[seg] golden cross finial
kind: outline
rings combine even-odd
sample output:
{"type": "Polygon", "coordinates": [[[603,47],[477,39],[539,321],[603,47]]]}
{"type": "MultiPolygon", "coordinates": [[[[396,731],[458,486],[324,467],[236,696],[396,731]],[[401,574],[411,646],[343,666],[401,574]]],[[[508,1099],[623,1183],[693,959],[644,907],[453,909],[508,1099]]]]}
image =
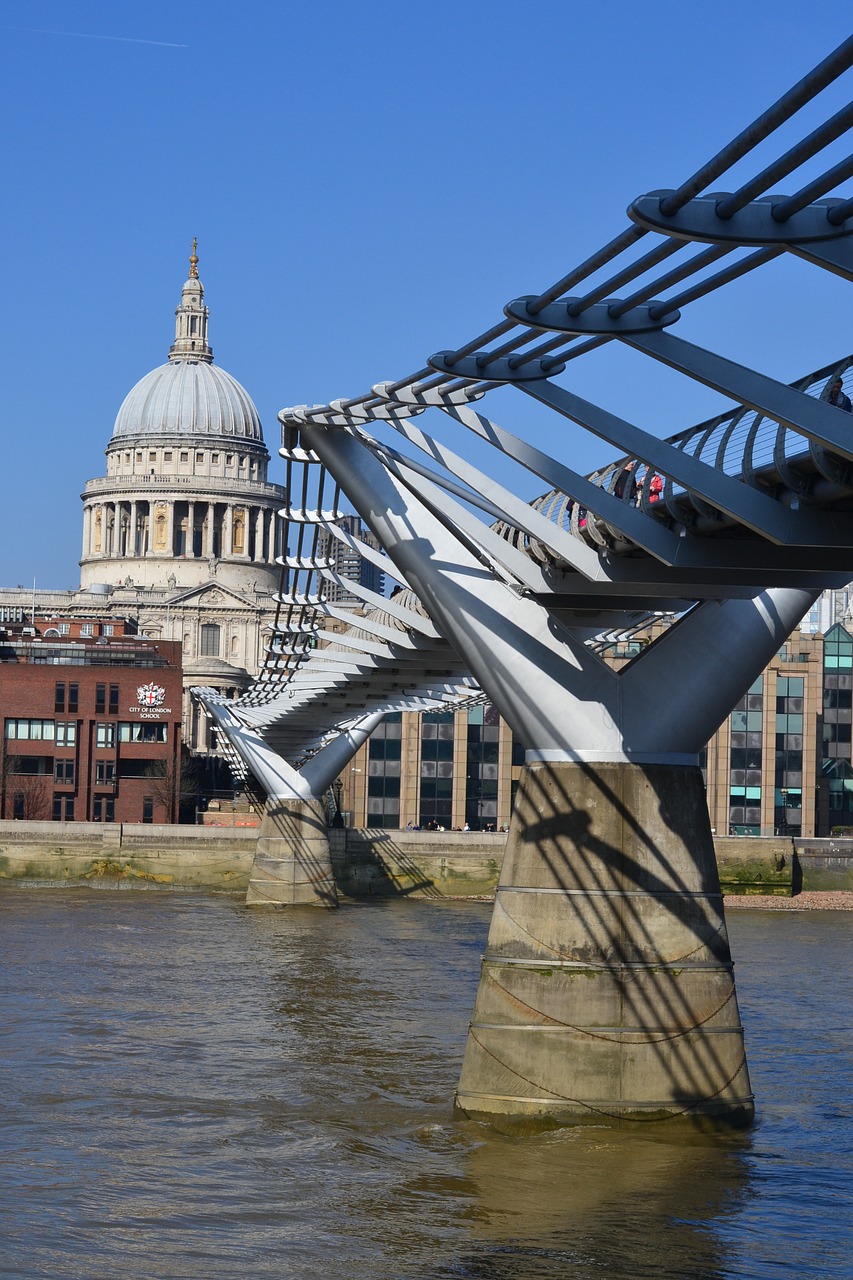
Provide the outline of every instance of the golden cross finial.
{"type": "Polygon", "coordinates": [[[194,236],[192,244],[192,252],[190,258],[190,278],[198,278],[198,258],[196,250],[197,250],[197,238],[194,236]]]}

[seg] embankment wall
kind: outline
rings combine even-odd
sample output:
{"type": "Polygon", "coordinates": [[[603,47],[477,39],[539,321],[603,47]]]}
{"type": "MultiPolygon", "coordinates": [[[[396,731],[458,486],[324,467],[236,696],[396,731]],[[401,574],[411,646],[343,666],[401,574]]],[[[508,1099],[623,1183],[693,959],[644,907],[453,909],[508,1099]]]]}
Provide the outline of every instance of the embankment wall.
{"type": "MultiPolygon", "coordinates": [[[[257,828],[0,821],[0,886],[20,885],[162,887],[245,892],[257,842],[257,828]]],[[[474,897],[492,895],[499,876],[506,839],[504,833],[417,832],[372,829],[330,831],[333,870],[340,893],[350,896],[474,897]]],[[[802,890],[826,891],[853,890],[853,839],[793,840],[789,837],[717,837],[715,844],[724,893],[796,894],[802,890]]]]}

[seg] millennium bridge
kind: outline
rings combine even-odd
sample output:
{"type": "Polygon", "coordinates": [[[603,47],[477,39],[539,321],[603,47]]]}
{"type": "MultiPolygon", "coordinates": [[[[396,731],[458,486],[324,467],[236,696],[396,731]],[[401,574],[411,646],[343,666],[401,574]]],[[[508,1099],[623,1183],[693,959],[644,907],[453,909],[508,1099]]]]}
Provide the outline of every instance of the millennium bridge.
{"type": "MultiPolygon", "coordinates": [[[[776,258],[792,253],[815,271],[853,278],[853,201],[839,189],[853,174],[853,157],[836,155],[853,122],[852,103],[782,147],[775,141],[853,62],[852,37],[679,186],[642,194],[629,205],[625,229],[544,290],[511,299],[492,324],[462,345],[439,350],[407,377],[377,382],[355,397],[282,410],[282,455],[287,471],[286,544],[277,624],[264,671],[247,695],[228,704],[207,689],[195,693],[220,726],[239,767],[251,771],[268,795],[248,901],[254,905],[335,904],[322,796],[384,714],[488,696],[527,749],[456,1099],[460,1113],[503,1125],[689,1123],[730,1129],[750,1123],[754,1108],[698,753],[823,589],[853,577],[853,423],[848,396],[853,358],[828,350],[826,363],[786,384],[678,336],[685,310],[748,276],[758,297],[776,258]],[[572,363],[613,342],[727,397],[732,409],[664,439],[576,394],[572,363]],[[599,657],[595,638],[632,629],[653,614],[673,617],[662,635],[617,673],[599,657]],[[388,600],[341,578],[330,539],[381,565],[400,585],[388,600]],[[559,457],[539,447],[526,411],[532,398],[564,426],[559,457]],[[570,465],[585,435],[604,443],[606,462],[588,475],[570,465]],[[382,549],[368,546],[340,524],[345,509],[355,509],[382,549]],[[332,583],[361,598],[364,617],[333,604],[332,583]],[[741,177],[757,146],[774,143],[773,160],[741,177]],[[522,396],[501,395],[501,423],[485,409],[506,387],[522,396]]],[[[809,323],[793,297],[790,325],[809,323]]]]}

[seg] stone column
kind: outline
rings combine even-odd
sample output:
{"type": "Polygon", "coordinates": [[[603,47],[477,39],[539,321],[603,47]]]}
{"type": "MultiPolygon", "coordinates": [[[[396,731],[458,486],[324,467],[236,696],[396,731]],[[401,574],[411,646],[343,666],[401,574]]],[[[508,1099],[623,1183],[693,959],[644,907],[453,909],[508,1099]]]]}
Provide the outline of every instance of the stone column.
{"type": "Polygon", "coordinates": [[[167,502],[168,519],[167,524],[167,536],[168,554],[173,557],[175,553],[175,500],[171,497],[167,502]]]}
{"type": "Polygon", "coordinates": [[[112,535],[110,545],[110,554],[112,558],[121,558],[121,547],[120,543],[121,535],[121,502],[116,500],[111,504],[113,517],[112,526],[112,535]]]}
{"type": "Polygon", "coordinates": [[[137,539],[138,541],[137,526],[137,502],[134,498],[130,503],[128,551],[128,555],[134,559],[138,553],[137,539]]]}
{"type": "Polygon", "coordinates": [[[233,507],[231,503],[227,503],[223,525],[222,549],[221,553],[223,557],[230,557],[233,553],[232,541],[233,537],[233,507]]]}
{"type": "Polygon", "coordinates": [[[215,505],[212,501],[207,503],[207,517],[206,532],[204,542],[204,553],[207,558],[212,557],[214,553],[214,537],[215,505]]]}
{"type": "Polygon", "coordinates": [[[278,519],[275,510],[268,512],[269,520],[269,539],[268,544],[269,548],[268,557],[268,562],[274,565],[277,552],[277,539],[278,519]]]}
{"type": "Polygon", "coordinates": [[[87,557],[91,554],[92,546],[92,510],[91,506],[87,504],[84,508],[82,551],[82,559],[87,557]]]}
{"type": "Polygon", "coordinates": [[[259,507],[254,510],[254,525],[255,529],[254,548],[254,553],[252,558],[255,563],[262,563],[264,559],[264,536],[265,532],[263,508],[259,507]]]}
{"type": "Polygon", "coordinates": [[[185,555],[189,558],[195,558],[194,543],[195,513],[195,502],[189,499],[188,504],[187,527],[187,545],[185,551],[185,555]]]}

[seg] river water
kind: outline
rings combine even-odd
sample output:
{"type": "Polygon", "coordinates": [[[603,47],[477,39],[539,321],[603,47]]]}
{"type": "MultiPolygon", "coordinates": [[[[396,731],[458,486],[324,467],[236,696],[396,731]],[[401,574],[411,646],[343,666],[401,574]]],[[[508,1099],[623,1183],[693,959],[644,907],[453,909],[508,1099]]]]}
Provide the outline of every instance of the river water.
{"type": "Polygon", "coordinates": [[[0,1276],[23,1280],[257,1280],[319,1277],[382,1280],[617,1280],[649,1277],[709,1280],[853,1276],[850,933],[853,916],[839,912],[737,912],[729,922],[759,1121],[748,1136],[685,1140],[592,1127],[513,1139],[450,1115],[491,907],[483,904],[375,901],[328,914],[311,908],[269,914],[246,911],[237,898],[144,891],[8,890],[0,896],[0,1093],[3,1188],[0,1210],[0,1276]]]}

